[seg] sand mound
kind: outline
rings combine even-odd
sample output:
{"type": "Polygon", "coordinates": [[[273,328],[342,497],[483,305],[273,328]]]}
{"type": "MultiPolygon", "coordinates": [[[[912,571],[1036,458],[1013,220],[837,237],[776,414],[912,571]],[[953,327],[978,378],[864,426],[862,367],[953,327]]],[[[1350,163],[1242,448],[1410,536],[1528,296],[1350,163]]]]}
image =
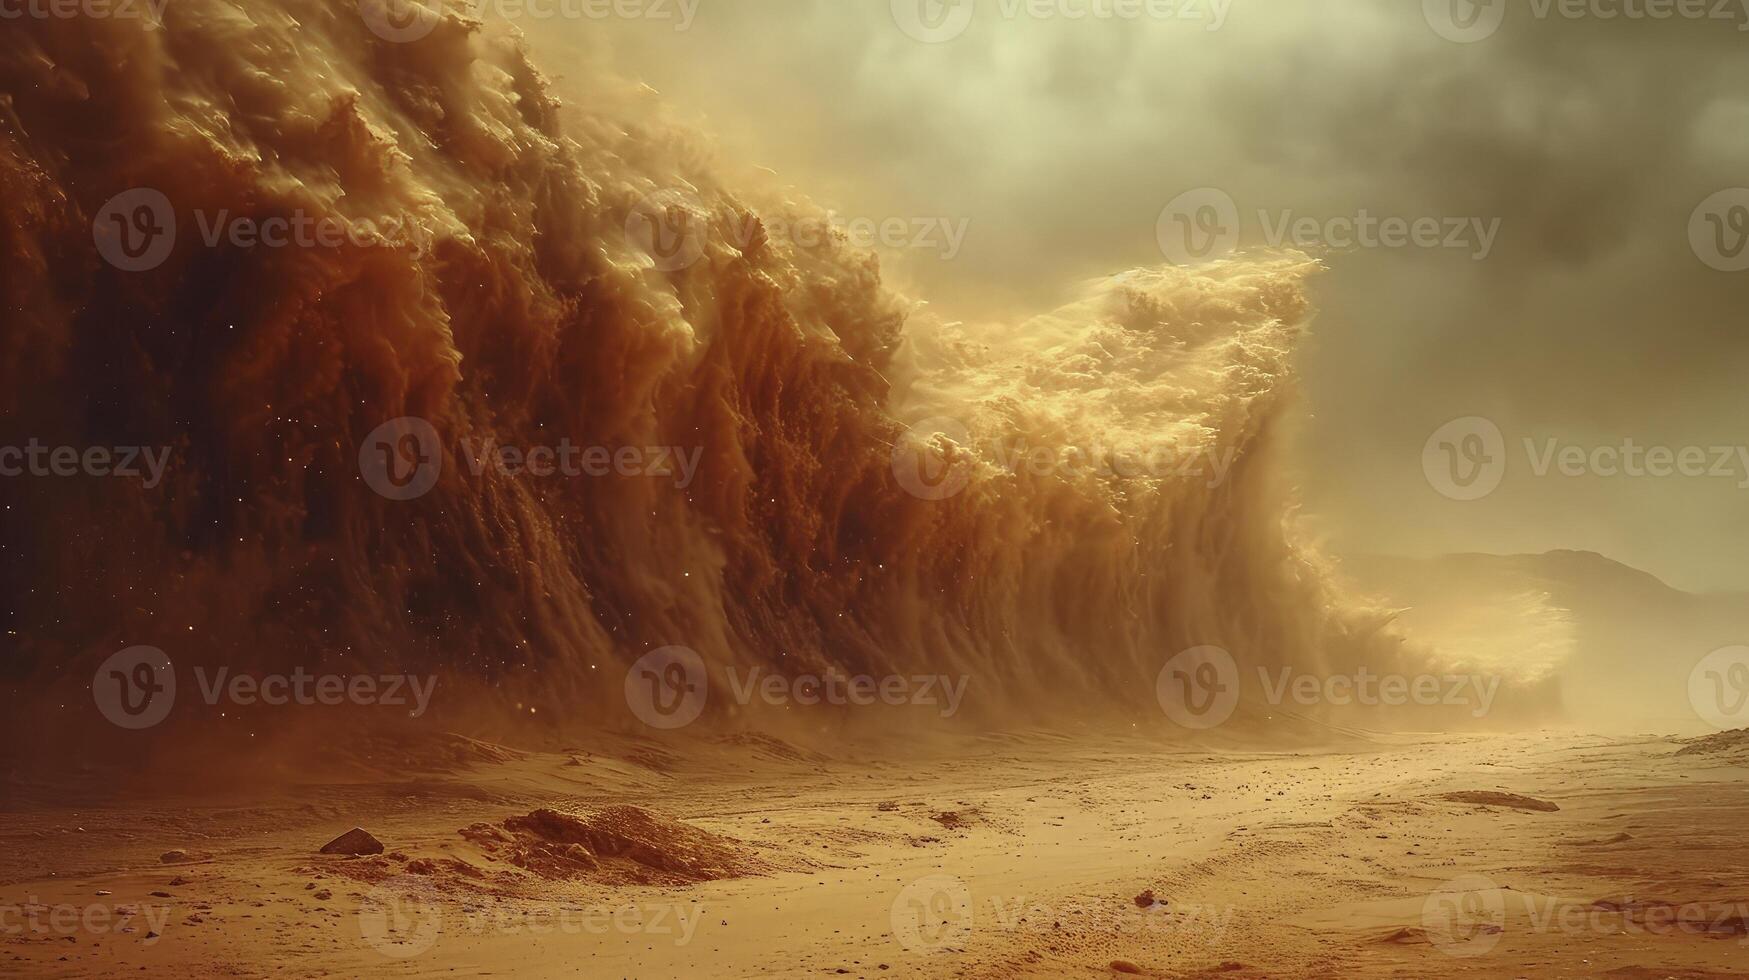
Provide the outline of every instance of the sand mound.
{"type": "Polygon", "coordinates": [[[951,830],[960,830],[986,823],[985,815],[982,809],[977,807],[968,807],[963,809],[939,811],[929,817],[945,828],[951,830]]]}
{"type": "Polygon", "coordinates": [[[1635,838],[1630,834],[1623,832],[1607,838],[1575,841],[1573,845],[1583,847],[1604,847],[1631,841],[1635,838]]]}
{"type": "Polygon", "coordinates": [[[755,874],[764,866],[737,842],[633,806],[619,805],[583,813],[542,808],[497,824],[475,824],[460,833],[491,856],[549,879],[586,879],[615,884],[683,884],[755,874]]]}
{"type": "Polygon", "coordinates": [[[1500,934],[1504,928],[1494,923],[1473,923],[1461,931],[1453,930],[1448,932],[1432,931],[1422,927],[1411,926],[1398,928],[1376,939],[1375,943],[1393,945],[1435,945],[1455,941],[1463,942],[1482,935],[1500,934]]]}
{"type": "Polygon", "coordinates": [[[1742,751],[1749,748],[1749,729],[1737,729],[1704,736],[1683,740],[1683,747],[1676,752],[1677,756],[1704,754],[1713,754],[1742,751]]]}
{"type": "Polygon", "coordinates": [[[323,854],[352,855],[366,855],[381,854],[385,849],[380,841],[362,828],[355,827],[325,844],[319,851],[323,854]]]}
{"type": "Polygon", "coordinates": [[[1559,812],[1559,806],[1551,802],[1510,793],[1491,791],[1462,791],[1440,795],[1440,799],[1454,802],[1469,803],[1486,806],[1502,807],[1541,812],[1559,812]]]}

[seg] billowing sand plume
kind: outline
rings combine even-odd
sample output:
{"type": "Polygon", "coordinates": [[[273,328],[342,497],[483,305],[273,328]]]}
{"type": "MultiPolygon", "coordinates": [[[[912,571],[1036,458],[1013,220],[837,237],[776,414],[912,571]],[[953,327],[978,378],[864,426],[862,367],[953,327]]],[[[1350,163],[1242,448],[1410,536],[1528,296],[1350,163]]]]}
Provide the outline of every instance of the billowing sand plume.
{"type": "MultiPolygon", "coordinates": [[[[5,341],[0,353],[6,443],[169,447],[162,480],[9,480],[4,544],[14,675],[82,688],[100,659],[130,642],[160,646],[180,664],[440,670],[452,690],[475,677],[519,703],[564,707],[566,719],[625,719],[624,666],[652,647],[685,645],[709,663],[714,689],[727,669],[967,676],[966,718],[1080,712],[1098,701],[1149,707],[1161,663],[1187,646],[1219,644],[1248,665],[1396,669],[1404,657],[1383,613],[1349,607],[1295,535],[1271,446],[1309,310],[1300,285],[1315,263],[1297,255],[1116,276],[1052,313],[1009,327],[940,325],[883,287],[876,260],[833,237],[809,244],[770,229],[813,213],[803,202],[754,208],[714,180],[692,137],[591,104],[561,108],[513,38],[451,12],[418,40],[387,41],[347,2],[176,0],[159,28],[137,20],[19,20],[1,54],[5,341]],[[380,425],[405,416],[429,421],[442,447],[441,476],[416,500],[387,500],[360,473],[360,450],[380,425]],[[476,468],[487,446],[677,449],[670,462],[632,476],[534,477],[476,468]],[[124,272],[98,255],[107,201],[136,188],[156,189],[174,212],[175,245],[156,267],[124,272]],[[207,236],[237,218],[352,229],[339,243],[272,247],[207,236]],[[1016,463],[1042,447],[1049,465],[1016,463]],[[1174,465],[1133,464],[1153,451],[1174,465]]],[[[621,83],[599,78],[605,107],[621,83]]]]}

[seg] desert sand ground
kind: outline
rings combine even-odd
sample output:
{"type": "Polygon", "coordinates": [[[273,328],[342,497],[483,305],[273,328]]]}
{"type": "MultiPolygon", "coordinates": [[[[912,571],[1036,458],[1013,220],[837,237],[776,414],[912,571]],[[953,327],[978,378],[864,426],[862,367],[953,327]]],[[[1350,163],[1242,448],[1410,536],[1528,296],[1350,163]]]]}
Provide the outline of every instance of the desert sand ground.
{"type": "Polygon", "coordinates": [[[267,793],[239,788],[125,804],[106,803],[102,778],[74,787],[19,786],[8,808],[0,866],[0,974],[23,976],[551,977],[808,976],[896,977],[1255,976],[1731,977],[1749,961],[1744,911],[1749,908],[1749,757],[1739,739],[1705,744],[1565,735],[1353,737],[1336,746],[1285,752],[1029,733],[933,744],[924,754],[903,738],[817,754],[765,736],[659,742],[625,738],[570,752],[529,752],[448,736],[438,752],[379,746],[383,774],[267,793]],[[387,853],[354,857],[318,855],[319,847],[357,824],[382,840],[387,853]],[[515,821],[543,808],[585,815],[585,823],[515,821]]]}

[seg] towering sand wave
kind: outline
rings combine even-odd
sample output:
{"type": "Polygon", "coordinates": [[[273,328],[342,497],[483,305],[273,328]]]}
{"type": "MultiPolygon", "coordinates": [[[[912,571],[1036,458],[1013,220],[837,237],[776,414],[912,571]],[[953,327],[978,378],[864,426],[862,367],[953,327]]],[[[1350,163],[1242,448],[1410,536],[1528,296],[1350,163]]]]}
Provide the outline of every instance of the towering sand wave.
{"type": "Polygon", "coordinates": [[[0,362],[5,444],[172,447],[164,479],[5,480],[8,670],[82,689],[95,663],[127,643],[159,645],[178,663],[352,671],[435,667],[583,717],[623,718],[624,666],[653,646],[697,649],[720,684],[726,667],[969,675],[968,716],[1151,702],[1160,664],[1189,645],[1221,644],[1247,663],[1391,669],[1402,656],[1382,614],[1345,608],[1316,559],[1295,542],[1271,443],[1308,309],[1300,285],[1314,264],[1301,256],[1128,274],[1091,287],[1080,301],[1020,325],[972,329],[933,323],[883,287],[875,259],[834,240],[802,245],[769,228],[813,213],[803,202],[753,209],[713,179],[687,135],[592,104],[561,109],[514,39],[450,12],[423,38],[392,43],[347,2],[173,0],[159,29],[136,19],[13,21],[0,60],[4,334],[0,362]],[[692,477],[541,477],[472,470],[481,445],[554,446],[675,447],[702,453],[692,477]],[[443,445],[442,476],[417,500],[386,500],[360,476],[360,445],[388,419],[428,419],[443,445]],[[156,268],[126,272],[101,259],[92,231],[117,193],[157,189],[175,212],[175,246],[156,268]],[[371,222],[382,234],[307,248],[205,242],[214,224],[245,217],[371,222]],[[1106,451],[1161,448],[1201,466],[1112,473],[1106,451]],[[653,229],[699,251],[692,265],[644,242],[653,229]],[[1055,463],[1017,465],[1012,452],[1050,447],[1055,463]],[[1065,465],[1069,447],[1088,450],[1102,465],[1065,465]]]}

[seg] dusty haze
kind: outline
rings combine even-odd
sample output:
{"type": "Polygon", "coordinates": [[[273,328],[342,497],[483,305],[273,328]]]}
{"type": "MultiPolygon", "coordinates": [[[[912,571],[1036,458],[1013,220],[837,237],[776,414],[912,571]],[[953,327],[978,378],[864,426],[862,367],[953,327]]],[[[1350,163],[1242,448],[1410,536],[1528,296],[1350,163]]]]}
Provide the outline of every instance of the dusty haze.
{"type": "Polygon", "coordinates": [[[897,29],[889,5],[780,0],[756,5],[703,3],[685,32],[669,21],[519,21],[564,88],[567,61],[577,49],[604,50],[622,73],[648,81],[714,133],[730,159],[760,164],[849,216],[951,216],[970,220],[963,249],[950,261],[931,248],[887,250],[886,267],[950,318],[997,322],[1056,304],[1082,280],[1161,260],[1154,224],[1165,203],[1193,187],[1220,186],[1237,200],[1250,244],[1261,240],[1258,209],[1320,217],[1357,214],[1500,220],[1497,243],[1483,262],[1463,250],[1359,249],[1324,255],[1334,271],[1310,290],[1320,312],[1317,338],[1300,357],[1311,418],[1296,453],[1309,508],[1342,551],[1399,552],[1597,550],[1694,591],[1749,588],[1737,545],[1749,533],[1740,462],[1732,479],[1530,479],[1521,440],[1681,446],[1743,445],[1740,380],[1749,361],[1743,316],[1749,285],[1699,263],[1686,245],[1689,216],[1709,194],[1744,184],[1749,151],[1749,76],[1742,5],[1708,5],[1726,20],[1565,19],[1514,0],[1498,33],[1474,44],[1454,44],[1431,30],[1420,3],[1367,0],[1336,5],[1257,0],[1189,5],[1183,20],[1004,17],[1001,3],[978,3],[971,26],[949,42],[919,43],[897,29]],[[1486,501],[1458,505],[1430,492],[1418,466],[1423,442],[1444,422],[1462,416],[1489,416],[1505,431],[1520,473],[1486,501]]]}

